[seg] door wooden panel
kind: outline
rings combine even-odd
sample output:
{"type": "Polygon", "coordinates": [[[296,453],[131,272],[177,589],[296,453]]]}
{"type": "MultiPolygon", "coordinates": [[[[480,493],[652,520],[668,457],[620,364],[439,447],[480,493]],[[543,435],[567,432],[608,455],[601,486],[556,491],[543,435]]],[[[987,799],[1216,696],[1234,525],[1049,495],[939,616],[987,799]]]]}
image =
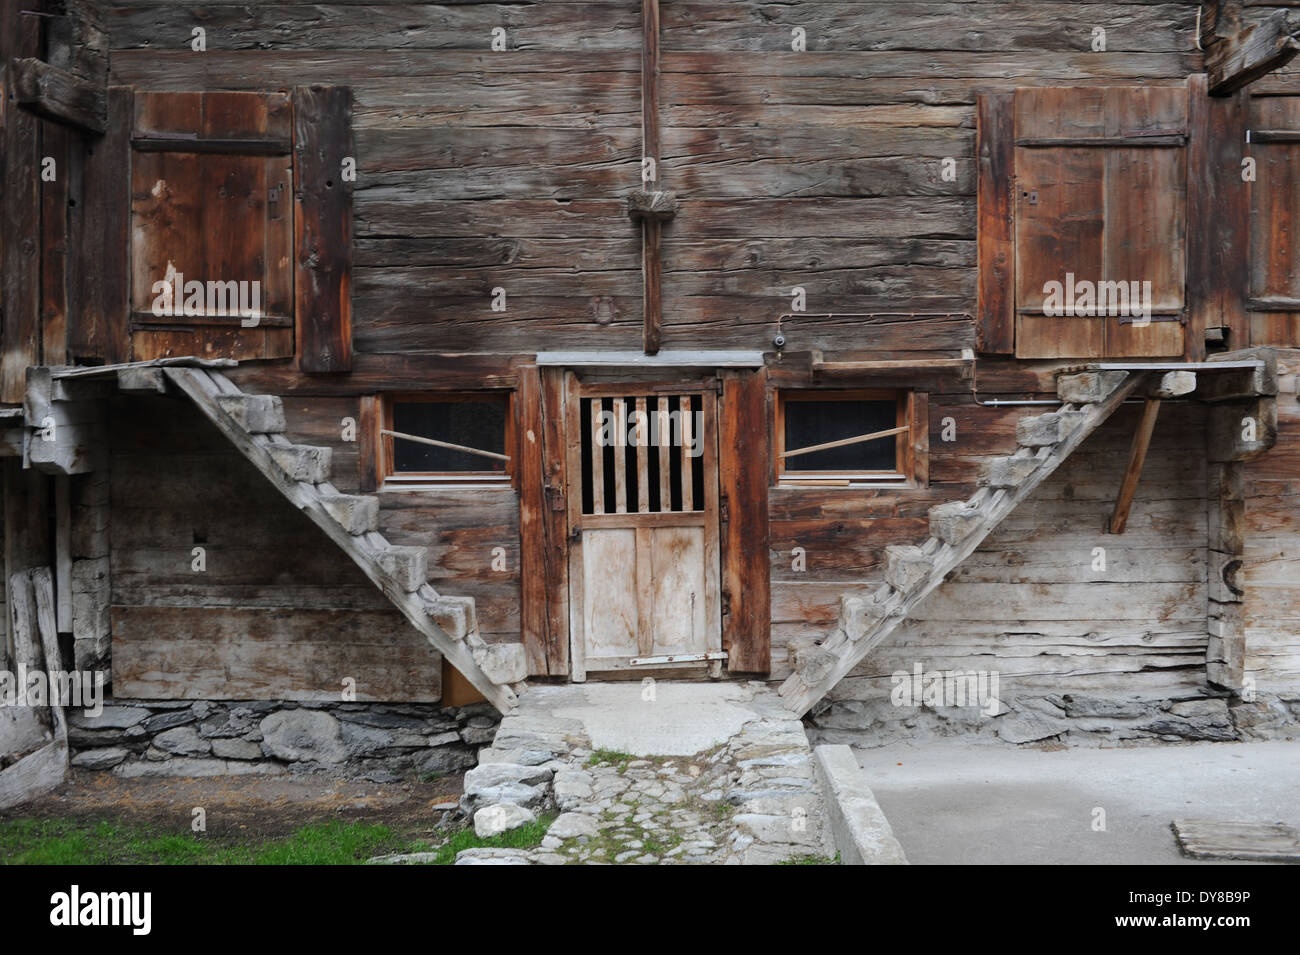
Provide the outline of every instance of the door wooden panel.
{"type": "Polygon", "coordinates": [[[638,384],[585,386],[571,373],[566,378],[565,425],[569,547],[568,578],[572,677],[582,681],[588,673],[663,665],[718,668],[721,646],[716,395],[709,389],[638,384]],[[689,654],[690,660],[662,660],[689,654]]]}
{"type": "MultiPolygon", "coordinates": [[[[1014,208],[1016,355],[1023,358],[1173,357],[1183,355],[1186,313],[1188,89],[1115,87],[1084,89],[1017,89],[1014,104],[1014,208]],[[1071,281],[1098,289],[1101,283],[1137,283],[1140,298],[1131,311],[1108,314],[1091,301],[1083,314],[1067,312],[1045,315],[1047,282],[1069,285],[1071,281]],[[1145,320],[1145,289],[1150,292],[1150,322],[1145,320]]],[[[1005,124],[993,126],[1005,136],[1005,124]]]]}

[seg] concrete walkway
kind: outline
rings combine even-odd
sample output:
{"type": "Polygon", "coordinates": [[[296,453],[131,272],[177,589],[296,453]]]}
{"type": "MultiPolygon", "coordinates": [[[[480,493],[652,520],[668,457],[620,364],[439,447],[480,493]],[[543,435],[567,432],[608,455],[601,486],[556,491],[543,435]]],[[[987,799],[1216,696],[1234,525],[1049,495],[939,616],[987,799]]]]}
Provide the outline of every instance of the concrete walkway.
{"type": "Polygon", "coordinates": [[[1073,748],[1059,751],[952,743],[915,746],[901,744],[855,752],[871,786],[911,864],[1213,864],[1181,856],[1169,827],[1172,818],[1187,816],[1300,825],[1300,741],[1283,742],[1174,744],[1112,749],[1073,748]],[[1105,810],[1106,831],[1093,831],[1094,809],[1105,810]]]}

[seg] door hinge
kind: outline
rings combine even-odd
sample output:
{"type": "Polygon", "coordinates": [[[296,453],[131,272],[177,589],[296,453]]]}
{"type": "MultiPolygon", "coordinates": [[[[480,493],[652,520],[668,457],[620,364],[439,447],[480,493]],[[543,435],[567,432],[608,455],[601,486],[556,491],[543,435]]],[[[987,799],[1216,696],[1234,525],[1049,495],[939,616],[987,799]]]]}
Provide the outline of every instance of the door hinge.
{"type": "Polygon", "coordinates": [[[729,616],[731,612],[731,593],[725,589],[721,594],[721,616],[729,616]]]}
{"type": "Polygon", "coordinates": [[[730,518],[729,513],[729,503],[728,499],[724,494],[720,498],[719,509],[720,523],[729,523],[730,518]]]}

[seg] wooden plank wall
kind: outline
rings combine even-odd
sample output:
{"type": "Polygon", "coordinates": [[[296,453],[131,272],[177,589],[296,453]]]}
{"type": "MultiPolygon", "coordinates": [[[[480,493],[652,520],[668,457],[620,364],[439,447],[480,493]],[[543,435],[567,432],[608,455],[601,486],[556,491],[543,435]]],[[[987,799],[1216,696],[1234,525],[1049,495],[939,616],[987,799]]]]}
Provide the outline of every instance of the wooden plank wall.
{"type": "MultiPolygon", "coordinates": [[[[437,700],[440,688],[441,658],[351,563],[186,403],[172,399],[131,397],[112,400],[111,559],[114,691],[120,696],[231,699],[339,699],[344,677],[354,677],[359,700],[437,700]],[[195,546],[205,549],[206,571],[192,570],[195,546]]],[[[311,417],[298,407],[293,414],[298,423],[311,417]]],[[[346,459],[336,473],[346,473],[346,459]]]]}
{"type": "MultiPolygon", "coordinates": [[[[354,372],[343,379],[308,380],[284,368],[241,369],[234,377],[250,389],[285,395],[294,439],[334,445],[339,476],[353,466],[334,429],[340,416],[362,418],[358,396],[381,389],[514,387],[519,358],[542,348],[639,348],[641,331],[640,244],[623,199],[640,181],[639,4],[636,0],[518,4],[210,4],[196,11],[151,0],[108,8],[114,82],[157,90],[290,88],[302,84],[347,84],[353,89],[358,178],[354,192],[354,372]],[[616,310],[612,324],[594,323],[594,303],[608,297],[616,310]],[[195,24],[207,30],[208,53],[187,49],[195,24]],[[495,27],[506,29],[507,52],[488,49],[495,27]],[[494,288],[507,290],[507,311],[490,310],[494,288]]],[[[1179,85],[1202,64],[1193,42],[1198,4],[1167,2],[940,2],[909,4],[761,3],[756,0],[662,0],[662,160],[682,209],[664,232],[664,347],[766,348],[795,287],[806,289],[809,317],[785,323],[789,353],[814,349],[879,358],[941,353],[975,345],[970,320],[913,317],[919,311],[973,312],[976,303],[975,94],[1028,86],[1179,85]],[[1090,49],[1095,26],[1107,29],[1107,53],[1090,49]],[[795,27],[806,30],[808,53],[789,49],[795,27]],[[902,312],[871,320],[812,313],[902,312]],[[948,157],[955,159],[955,181],[941,176],[948,157]]],[[[1046,488],[928,605],[934,609],[899,640],[949,642],[959,628],[976,655],[1006,646],[1037,679],[1068,673],[1104,684],[1109,669],[1150,690],[1201,679],[1189,660],[1204,649],[1203,567],[1191,542],[1204,518],[1203,481],[1184,443],[1200,441],[1193,412],[1170,408],[1120,551],[1138,542],[1151,560],[1113,562],[1130,576],[1095,582],[1063,564],[1062,548],[1086,544],[1109,506],[1132,422],[1127,410],[1046,488]],[[1000,602],[1042,615],[1046,594],[1055,613],[1086,619],[1106,599],[1129,600],[1125,618],[1102,617],[1094,638],[1066,619],[1010,621],[1000,602]],[[968,626],[953,608],[957,588],[979,615],[968,626]],[[1050,544],[1037,523],[1061,528],[1070,544],[1050,544]],[[1042,557],[1043,566],[1003,566],[1009,555],[1042,557]]],[[[878,580],[883,546],[923,538],[928,506],[970,493],[978,455],[1010,451],[1018,409],[982,409],[970,403],[970,384],[945,375],[921,382],[914,377],[894,381],[930,392],[930,489],[903,493],[774,488],[770,496],[774,675],[783,675],[785,641],[823,628],[845,586],[878,580]],[[792,547],[808,549],[809,572],[791,570],[792,547]],[[948,417],[960,439],[942,440],[948,417]]],[[[512,491],[386,495],[382,524],[392,541],[427,545],[435,575],[458,577],[450,592],[474,594],[489,634],[518,633],[518,503],[512,491]],[[506,546],[507,573],[490,570],[494,546],[506,546]]],[[[980,397],[1051,392],[1050,366],[981,361],[980,397]]],[[[846,684],[852,692],[875,692],[880,679],[865,672],[846,684]]],[[[773,385],[801,380],[776,367],[773,385]]]]}
{"type": "MultiPolygon", "coordinates": [[[[1127,405],[1092,437],[987,540],[919,610],[832,693],[833,699],[887,699],[892,671],[910,670],[917,660],[930,669],[997,669],[1004,695],[1068,686],[1081,692],[1159,697],[1203,684],[1206,643],[1206,538],[1203,409],[1193,404],[1165,404],[1125,535],[1115,536],[1104,532],[1123,473],[1127,449],[1141,405],[1127,405]],[[1106,570],[1093,571],[1094,547],[1106,548],[1106,570]]],[[[843,584],[787,587],[783,608],[796,598],[809,623],[830,625],[843,584]]],[[[868,583],[880,580],[879,554],[861,557],[868,583]]],[[[894,514],[908,513],[924,533],[924,511],[912,513],[909,503],[894,514]]],[[[804,633],[803,626],[786,624],[784,634],[804,633]]],[[[892,525],[903,518],[888,514],[881,521],[892,525]]],[[[1013,419],[1006,417],[1001,426],[1014,428],[1013,419]]]]}
{"type": "MultiPolygon", "coordinates": [[[[640,240],[622,205],[640,179],[639,2],[552,2],[540,4],[208,4],[200,20],[182,4],[136,3],[110,7],[114,81],[152,89],[252,88],[340,82],[353,87],[358,174],[355,191],[354,340],[357,353],[531,351],[540,348],[639,348],[641,330],[640,240]],[[604,327],[593,322],[594,301],[612,298],[617,317],[604,327]],[[208,52],[197,56],[185,46],[194,25],[206,28],[208,52]],[[507,311],[491,311],[491,291],[507,289],[507,311]],[[489,50],[495,27],[506,29],[507,51],[489,50]]],[[[1195,3],[944,2],[895,5],[664,0],[661,6],[663,175],[682,200],[681,213],[663,230],[664,347],[766,347],[795,287],[806,289],[808,313],[937,309],[970,312],[976,298],[975,94],[1022,85],[1179,84],[1201,64],[1193,42],[1195,3]],[[1107,28],[1107,54],[1091,52],[1093,27],[1107,28]],[[795,27],[806,30],[807,53],[790,50],[795,27]],[[953,158],[956,181],[944,181],[941,165],[953,158]]],[[[785,328],[791,347],[909,353],[974,345],[969,321],[920,330],[926,318],[864,330],[851,319],[807,319],[785,328]]]]}
{"type": "Polygon", "coordinates": [[[1279,350],[1278,443],[1268,454],[1244,464],[1245,528],[1244,580],[1245,675],[1254,679],[1257,692],[1275,692],[1300,685],[1300,556],[1300,394],[1300,349],[1279,350]]]}

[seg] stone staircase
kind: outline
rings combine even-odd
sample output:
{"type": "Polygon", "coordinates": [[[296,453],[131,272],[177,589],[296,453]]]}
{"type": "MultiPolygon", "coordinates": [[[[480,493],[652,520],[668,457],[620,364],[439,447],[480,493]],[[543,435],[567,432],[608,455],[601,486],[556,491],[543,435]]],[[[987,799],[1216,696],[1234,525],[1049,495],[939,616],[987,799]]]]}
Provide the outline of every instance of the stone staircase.
{"type": "Polygon", "coordinates": [[[280,397],[244,393],[218,370],[202,367],[170,365],[136,371],[133,380],[118,374],[122,390],[157,390],[160,374],[186,396],[276,488],[329,536],[427,639],[488,700],[503,713],[512,710],[528,673],[522,644],[486,644],[478,631],[473,598],[441,595],[427,582],[427,558],[425,548],[393,545],[378,531],[379,499],[374,495],[341,494],[330,482],[331,448],[294,444],[285,436],[286,422],[280,397]]]}
{"type": "Polygon", "coordinates": [[[1056,411],[1021,419],[1017,426],[1018,449],[1014,454],[989,458],[983,465],[979,488],[970,499],[939,504],[929,510],[930,537],[919,545],[891,545],[886,548],[885,583],[873,592],[843,595],[837,627],[819,642],[790,645],[793,672],[778,690],[788,708],[802,716],[905,620],[910,612],[946,579],[1020,503],[1032,493],[1068,456],[1130,396],[1148,381],[1149,372],[1087,371],[1058,377],[1058,393],[1063,403],[1056,411]]]}

